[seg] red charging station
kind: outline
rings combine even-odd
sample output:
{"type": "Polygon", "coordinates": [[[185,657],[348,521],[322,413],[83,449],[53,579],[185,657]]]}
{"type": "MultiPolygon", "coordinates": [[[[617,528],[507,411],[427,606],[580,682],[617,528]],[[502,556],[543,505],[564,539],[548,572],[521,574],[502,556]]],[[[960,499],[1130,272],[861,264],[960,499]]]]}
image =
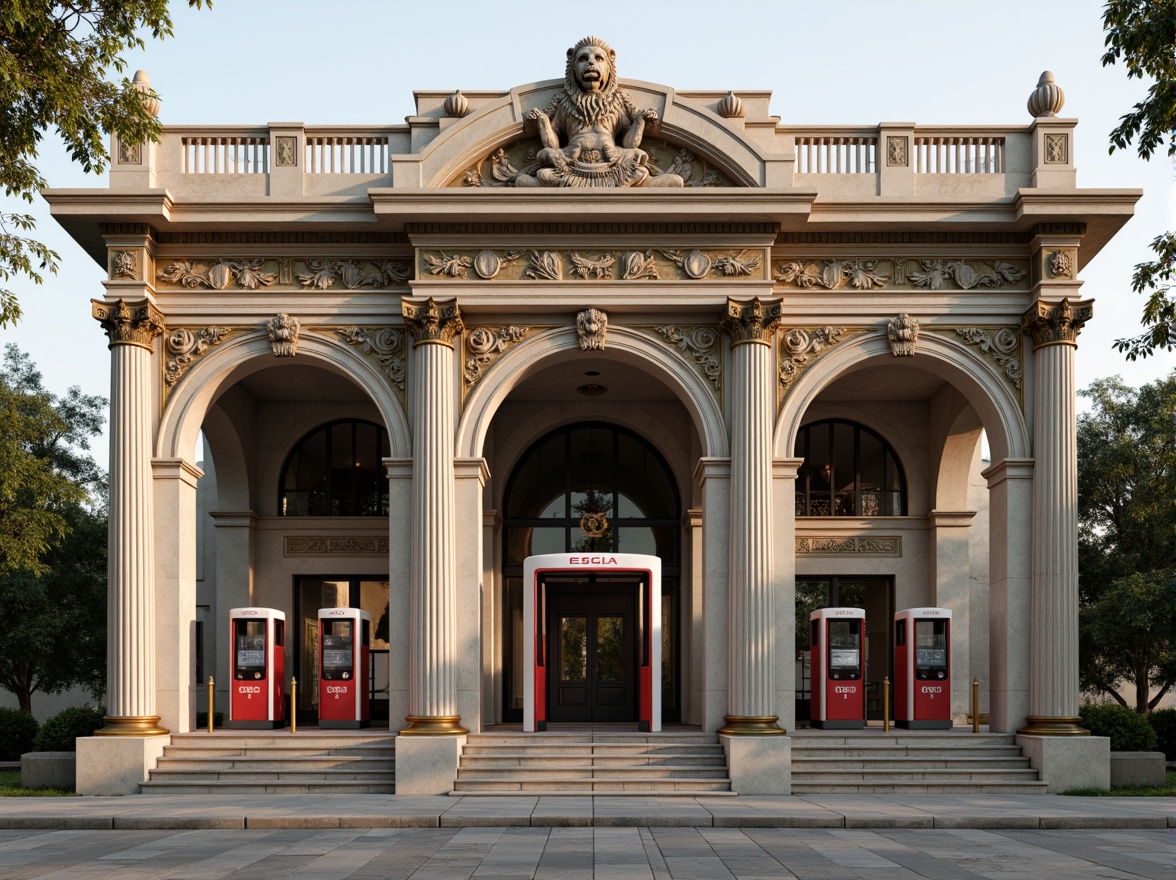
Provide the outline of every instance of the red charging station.
{"type": "Polygon", "coordinates": [[[272,729],[286,726],[285,687],[284,613],[274,609],[249,607],[230,610],[230,666],[232,673],[228,727],[240,729],[272,729]]]}
{"type": "Polygon", "coordinates": [[[914,608],[897,612],[894,623],[895,716],[897,726],[912,729],[947,729],[952,727],[951,696],[950,645],[951,610],[939,608],[914,608]]]}
{"type": "Polygon", "coordinates": [[[813,727],[825,729],[852,729],[865,727],[865,612],[862,608],[820,608],[810,614],[811,636],[811,723],[813,727]]]}
{"type": "Polygon", "coordinates": [[[370,722],[369,675],[370,613],[356,608],[320,608],[318,612],[319,640],[319,728],[366,728],[370,722]]]}

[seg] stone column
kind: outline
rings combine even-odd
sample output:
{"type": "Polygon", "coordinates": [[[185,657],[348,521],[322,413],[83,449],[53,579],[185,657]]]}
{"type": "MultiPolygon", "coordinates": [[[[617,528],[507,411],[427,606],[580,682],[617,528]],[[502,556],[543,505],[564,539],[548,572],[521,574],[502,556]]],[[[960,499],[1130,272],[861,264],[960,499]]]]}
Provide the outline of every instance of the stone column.
{"type": "Polygon", "coordinates": [[[411,408],[413,419],[413,467],[411,503],[409,710],[402,736],[467,734],[457,710],[456,508],[454,454],[454,337],[464,329],[456,299],[438,305],[431,297],[426,302],[403,300],[402,307],[405,322],[413,337],[413,365],[411,389],[411,408]]]}
{"type": "Polygon", "coordinates": [[[168,733],[156,712],[156,669],[153,525],[152,427],[154,412],[152,392],[153,340],[164,331],[164,315],[147,299],[129,302],[119,299],[112,302],[92,300],[92,313],[109,336],[111,356],[111,415],[109,483],[107,705],[108,714],[98,735],[150,736],[168,733]]]}
{"type": "Polygon", "coordinates": [[[1030,705],[1026,726],[1017,732],[1030,735],[1088,735],[1077,716],[1079,691],[1078,660],[1077,469],[1074,357],[1077,336],[1092,314],[1092,300],[1072,302],[1064,297],[1059,303],[1038,299],[1022,318],[1022,329],[1034,342],[1034,469],[1030,652],[1031,656],[1030,705]]]}
{"type": "Polygon", "coordinates": [[[773,592],[776,597],[775,625],[777,634],[776,649],[777,674],[775,703],[783,729],[795,726],[795,713],[797,680],[795,636],[796,618],[795,588],[796,578],[796,483],[798,472],[804,460],[796,458],[775,459],[773,466],[773,592]]]}
{"type": "Polygon", "coordinates": [[[747,303],[729,300],[721,328],[732,338],[731,512],[729,526],[728,713],[721,734],[783,734],[775,707],[775,610],[772,579],[773,544],[772,525],[772,435],[775,377],[772,360],[772,337],[779,324],[780,301],[764,303],[757,297],[747,303]]]}

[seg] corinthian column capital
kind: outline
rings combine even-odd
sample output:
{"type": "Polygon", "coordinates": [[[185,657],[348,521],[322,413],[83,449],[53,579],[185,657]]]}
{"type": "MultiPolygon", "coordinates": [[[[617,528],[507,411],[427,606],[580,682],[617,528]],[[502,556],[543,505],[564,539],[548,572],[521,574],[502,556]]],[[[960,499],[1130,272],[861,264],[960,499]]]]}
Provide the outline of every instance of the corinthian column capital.
{"type": "Polygon", "coordinates": [[[1033,339],[1035,349],[1048,345],[1059,344],[1076,345],[1076,340],[1083,326],[1093,316],[1093,300],[1072,301],[1065,297],[1059,304],[1037,300],[1022,317],[1021,326],[1022,331],[1033,339]]]}
{"type": "Polygon", "coordinates": [[[455,335],[465,330],[456,298],[439,304],[430,296],[425,302],[402,300],[402,314],[415,344],[436,343],[452,348],[455,335]]]}
{"type": "Polygon", "coordinates": [[[163,313],[148,300],[133,301],[129,303],[121,298],[112,303],[99,300],[92,300],[92,316],[100,322],[109,339],[109,347],[126,344],[139,346],[151,351],[153,347],[153,340],[165,330],[165,319],[163,313]]]}
{"type": "Polygon", "coordinates": [[[749,303],[728,299],[726,311],[720,325],[721,329],[731,336],[732,346],[747,343],[770,345],[772,336],[778,328],[781,314],[781,304],[779,300],[765,302],[756,296],[749,303]]]}

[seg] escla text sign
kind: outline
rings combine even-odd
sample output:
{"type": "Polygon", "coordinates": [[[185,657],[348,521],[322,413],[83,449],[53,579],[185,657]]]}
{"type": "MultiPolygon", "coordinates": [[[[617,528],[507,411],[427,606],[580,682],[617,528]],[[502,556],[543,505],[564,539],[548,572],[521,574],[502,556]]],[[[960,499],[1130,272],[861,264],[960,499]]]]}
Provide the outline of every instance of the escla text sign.
{"type": "Polygon", "coordinates": [[[609,556],[573,556],[569,558],[569,564],[574,565],[618,565],[617,557],[609,556]]]}

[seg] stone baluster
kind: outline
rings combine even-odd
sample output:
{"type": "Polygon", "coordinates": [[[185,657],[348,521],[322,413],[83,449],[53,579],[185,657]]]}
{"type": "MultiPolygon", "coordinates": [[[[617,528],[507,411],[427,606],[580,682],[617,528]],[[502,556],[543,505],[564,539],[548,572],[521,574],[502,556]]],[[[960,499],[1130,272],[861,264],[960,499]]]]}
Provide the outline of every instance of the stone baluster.
{"type": "Polygon", "coordinates": [[[464,329],[456,299],[439,305],[431,298],[424,302],[405,300],[402,304],[404,320],[413,337],[414,356],[411,389],[413,424],[413,470],[411,498],[411,554],[409,596],[410,637],[408,726],[401,735],[455,735],[467,733],[457,712],[456,559],[456,504],[453,444],[455,411],[454,390],[454,337],[464,329]]]}
{"type": "Polygon", "coordinates": [[[729,542],[728,711],[721,734],[784,734],[773,711],[775,694],[774,671],[774,598],[772,588],[772,468],[771,427],[773,423],[775,375],[772,363],[772,337],[779,324],[780,301],[764,303],[758,297],[746,303],[729,300],[721,327],[732,339],[732,419],[729,542]]]}
{"type": "Polygon", "coordinates": [[[156,670],[153,527],[152,418],[153,340],[164,331],[164,315],[148,300],[128,302],[120,298],[112,302],[92,300],[92,313],[108,335],[111,354],[111,414],[110,437],[107,675],[107,717],[98,735],[152,736],[166,733],[156,712],[156,670]]]}
{"type": "Polygon", "coordinates": [[[1077,716],[1079,691],[1078,654],[1077,477],[1077,459],[1074,360],[1076,337],[1093,313],[1091,300],[1073,302],[1065,297],[1059,302],[1038,300],[1022,318],[1022,330],[1034,340],[1034,468],[1030,655],[1030,707],[1026,726],[1017,732],[1034,735],[1089,735],[1077,716]]]}

